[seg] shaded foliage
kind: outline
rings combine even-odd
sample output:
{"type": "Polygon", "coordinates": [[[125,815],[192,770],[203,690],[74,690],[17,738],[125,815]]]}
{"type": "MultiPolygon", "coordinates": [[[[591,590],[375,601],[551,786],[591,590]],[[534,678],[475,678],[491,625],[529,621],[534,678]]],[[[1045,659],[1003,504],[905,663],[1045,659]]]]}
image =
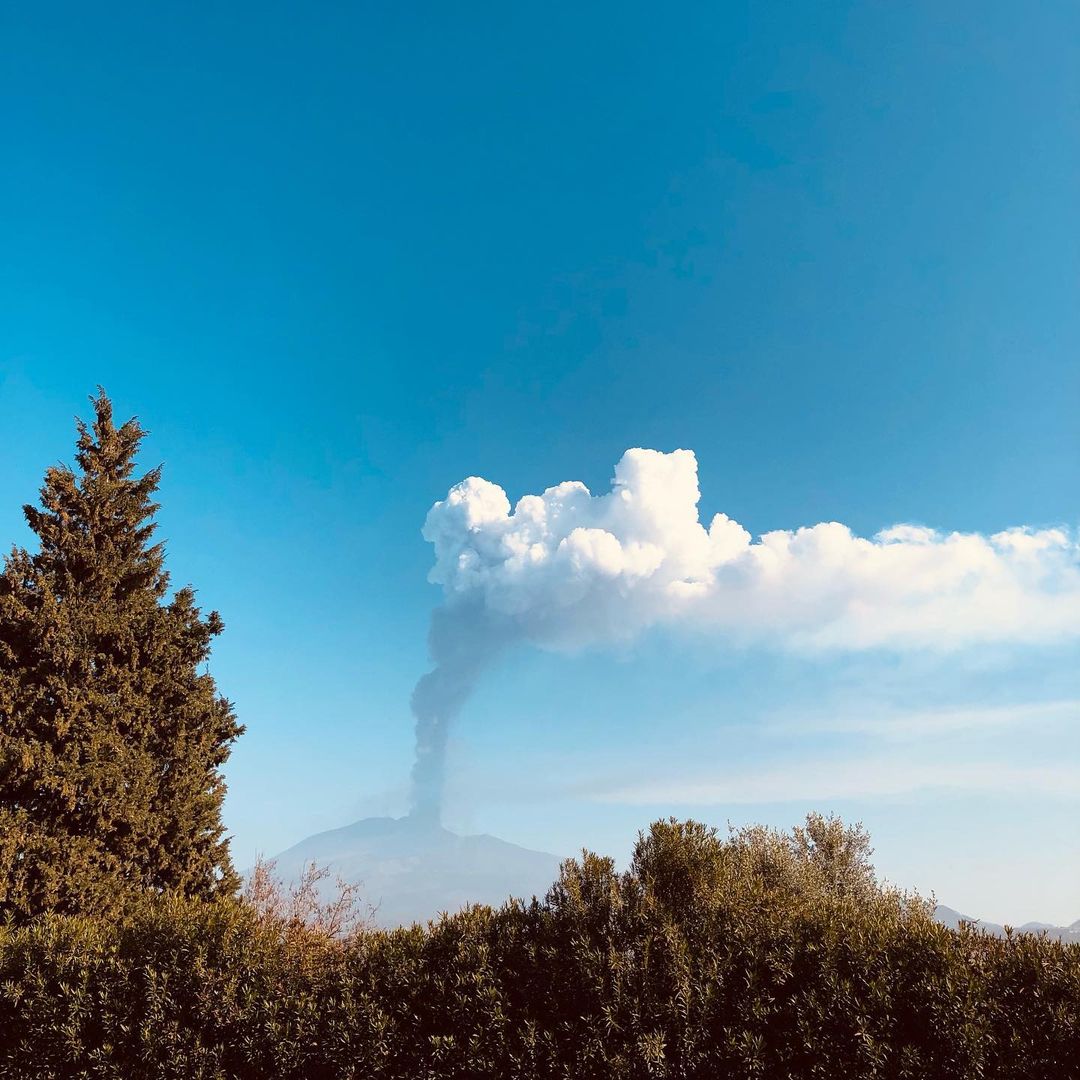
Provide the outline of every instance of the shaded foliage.
{"type": "Polygon", "coordinates": [[[295,907],[224,899],[202,902],[170,896],[140,901],[116,921],[50,915],[27,926],[0,930],[0,1073],[18,1077],[349,1078],[540,1077],[589,1078],[862,1077],[1019,1078],[1080,1076],[1080,948],[1024,934],[1001,940],[971,930],[951,931],[934,922],[927,902],[875,883],[863,832],[814,816],[790,835],[754,828],[722,837],[695,822],[659,822],[640,838],[627,873],[595,854],[569,861],[544,900],[468,909],[423,927],[342,933],[297,923],[295,907]]]}

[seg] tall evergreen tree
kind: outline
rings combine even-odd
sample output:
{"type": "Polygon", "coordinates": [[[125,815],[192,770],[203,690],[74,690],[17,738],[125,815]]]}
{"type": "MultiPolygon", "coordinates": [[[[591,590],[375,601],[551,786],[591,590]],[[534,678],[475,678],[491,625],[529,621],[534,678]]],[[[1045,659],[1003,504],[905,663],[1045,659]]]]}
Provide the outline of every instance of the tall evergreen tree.
{"type": "Polygon", "coordinates": [[[78,420],[77,471],[60,465],[47,469],[38,507],[23,507],[27,522],[41,542],[37,554],[14,548],[0,573],[0,915],[21,920],[45,911],[99,911],[114,908],[133,891],[178,891],[192,897],[234,891],[238,884],[220,817],[225,785],[219,771],[242,727],[204,669],[212,639],[224,628],[216,611],[202,616],[190,587],[170,593],[162,543],[152,543],[160,467],[135,477],[135,455],[145,434],[135,418],[116,428],[109,399],[102,390],[92,402],[96,417],[90,427],[78,420]]]}

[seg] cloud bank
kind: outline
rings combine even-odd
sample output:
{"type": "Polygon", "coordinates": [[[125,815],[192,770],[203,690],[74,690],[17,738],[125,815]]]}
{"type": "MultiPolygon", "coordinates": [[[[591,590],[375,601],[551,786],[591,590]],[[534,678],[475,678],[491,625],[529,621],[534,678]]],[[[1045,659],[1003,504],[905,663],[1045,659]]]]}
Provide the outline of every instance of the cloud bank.
{"type": "Polygon", "coordinates": [[[623,642],[653,627],[682,627],[741,641],[764,641],[795,649],[950,649],[983,643],[1044,643],[1080,636],[1080,547],[1066,529],[1011,528],[994,534],[943,533],[918,525],[898,524],[865,539],[835,521],[753,537],[739,524],[720,512],[706,525],[699,519],[697,463],[693,452],[630,449],[617,464],[611,492],[595,496],[580,482],[566,482],[520,499],[513,510],[502,487],[475,476],[462,481],[429,510],[422,534],[434,547],[436,563],[428,578],[443,588],[447,611],[466,610],[502,625],[504,633],[546,647],[562,648],[623,642]]]}

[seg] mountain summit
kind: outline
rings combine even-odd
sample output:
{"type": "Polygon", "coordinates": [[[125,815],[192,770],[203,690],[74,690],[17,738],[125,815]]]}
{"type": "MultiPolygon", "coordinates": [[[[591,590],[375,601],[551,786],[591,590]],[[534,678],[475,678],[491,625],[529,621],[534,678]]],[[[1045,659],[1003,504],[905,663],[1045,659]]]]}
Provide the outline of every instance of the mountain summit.
{"type": "Polygon", "coordinates": [[[311,836],[275,857],[276,875],[285,881],[296,880],[308,863],[329,867],[334,876],[359,884],[364,899],[375,907],[375,920],[381,925],[390,927],[433,918],[442,911],[455,911],[469,903],[501,904],[510,896],[526,898],[545,894],[558,875],[560,859],[554,855],[518,846],[489,835],[458,835],[429,820],[415,817],[393,818],[367,818],[347,826],[311,836]]]}

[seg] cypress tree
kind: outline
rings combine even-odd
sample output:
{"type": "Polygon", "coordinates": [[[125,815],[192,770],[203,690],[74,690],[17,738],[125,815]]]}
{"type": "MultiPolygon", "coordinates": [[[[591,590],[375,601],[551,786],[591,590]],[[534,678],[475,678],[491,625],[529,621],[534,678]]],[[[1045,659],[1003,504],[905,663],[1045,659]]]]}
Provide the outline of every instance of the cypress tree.
{"type": "Polygon", "coordinates": [[[160,468],[135,476],[135,456],[145,433],[135,418],[116,428],[109,399],[99,390],[90,427],[79,420],[75,470],[59,465],[47,469],[38,507],[23,507],[27,522],[40,541],[37,554],[13,548],[0,573],[0,916],[20,921],[46,911],[78,912],[114,910],[133,892],[175,891],[196,898],[231,892],[238,886],[220,816],[225,786],[219,771],[242,728],[205,668],[212,639],[224,629],[216,611],[203,616],[189,587],[170,594],[162,544],[152,542],[160,468]]]}

